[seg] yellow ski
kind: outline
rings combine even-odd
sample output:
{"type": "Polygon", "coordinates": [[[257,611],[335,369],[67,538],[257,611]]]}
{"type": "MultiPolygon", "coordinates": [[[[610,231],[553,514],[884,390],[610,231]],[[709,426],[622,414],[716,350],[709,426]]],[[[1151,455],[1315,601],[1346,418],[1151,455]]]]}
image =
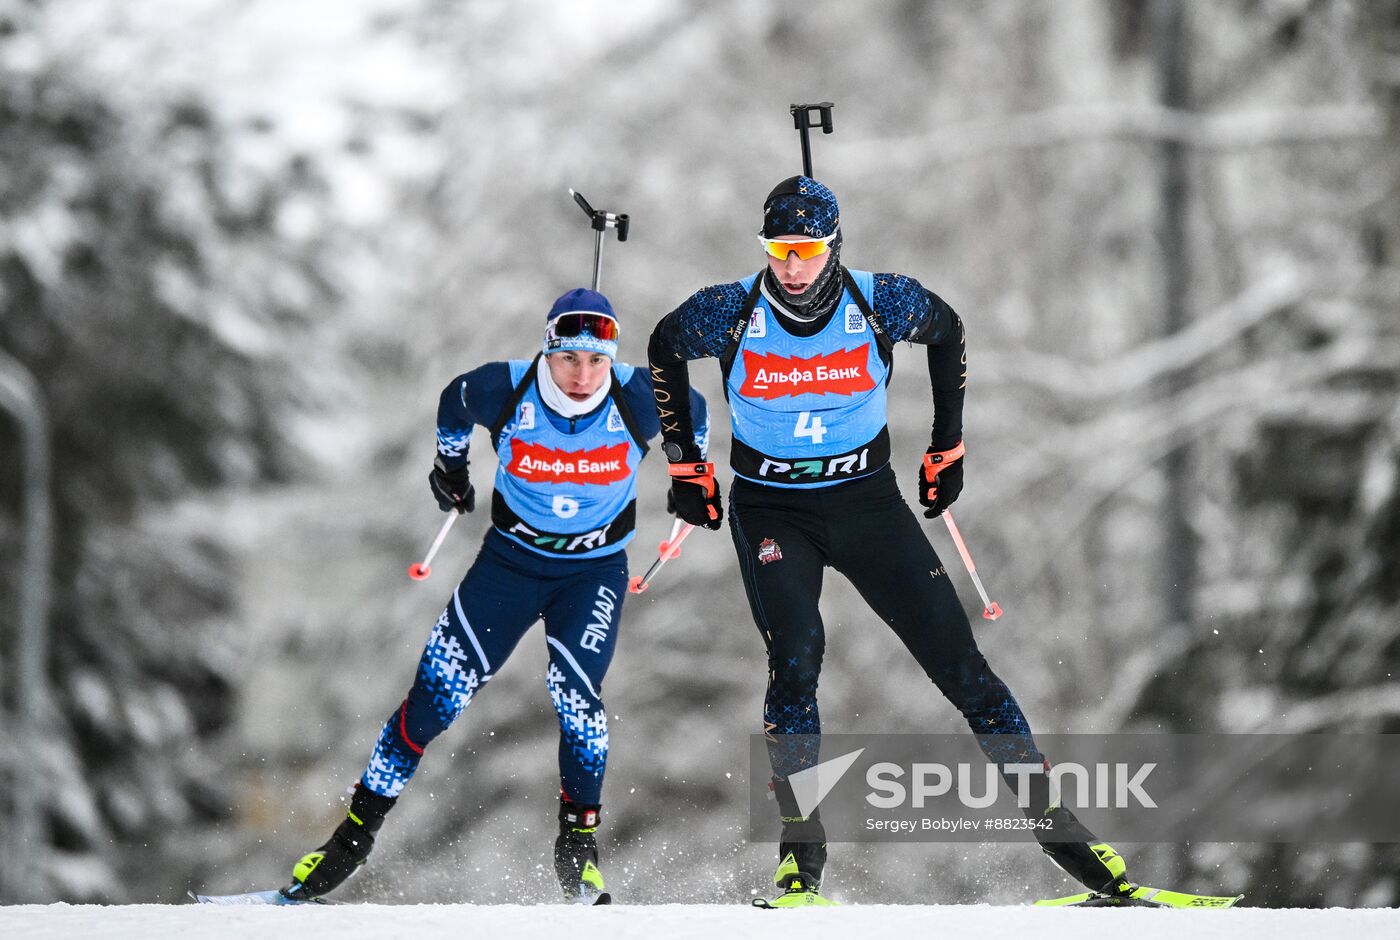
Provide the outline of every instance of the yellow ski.
{"type": "Polygon", "coordinates": [[[1207,896],[1134,885],[1129,891],[1111,895],[1095,892],[1087,892],[1059,898],[1035,901],[1035,906],[1070,906],[1103,907],[1136,906],[1177,908],[1181,909],[1204,908],[1230,908],[1243,899],[1243,895],[1231,896],[1207,896]]]}

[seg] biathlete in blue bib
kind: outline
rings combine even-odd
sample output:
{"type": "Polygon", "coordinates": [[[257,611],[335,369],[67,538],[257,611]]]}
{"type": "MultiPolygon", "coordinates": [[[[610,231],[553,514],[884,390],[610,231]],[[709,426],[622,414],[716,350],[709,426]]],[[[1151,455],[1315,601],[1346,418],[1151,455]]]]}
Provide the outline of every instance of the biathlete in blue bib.
{"type": "MultiPolygon", "coordinates": [[[[431,490],[444,512],[471,513],[477,500],[468,471],[468,447],[473,426],[486,427],[499,461],[491,503],[491,525],[478,556],[433,626],[408,695],[384,723],[344,820],[326,843],[297,862],[286,894],[293,899],[319,898],[340,885],[366,861],[382,822],[417,769],[426,747],[462,713],[477,692],[500,670],[525,632],[543,618],[549,658],[545,681],[559,718],[560,828],[555,843],[556,872],[566,896],[572,900],[605,898],[595,836],[608,751],[608,721],[600,691],[614,651],[629,574],[624,546],[632,539],[636,513],[636,470],[659,426],[648,372],[615,361],[620,325],[606,296],[578,288],[559,297],[548,314],[543,349],[532,361],[491,362],[454,379],[441,394],[431,490]]],[[[707,446],[708,424],[704,399],[694,392],[686,400],[695,417],[688,447],[703,455],[707,446]]]]}
{"type": "MultiPolygon", "coordinates": [[[[848,269],[839,262],[842,242],[837,201],[828,187],[803,175],[780,182],[765,201],[761,240],[768,268],[741,281],[701,289],[659,322],[650,339],[649,358],[677,513],[688,522],[717,530],[724,512],[713,467],[694,444],[687,361],[718,357],[732,419],[730,527],[752,613],[767,649],[769,678],[762,717],[783,825],[775,883],[783,890],[774,907],[828,903],[817,891],[828,852],[818,812],[802,815],[786,778],[816,761],[821,727],[816,695],[824,648],[824,629],[818,606],[825,567],[845,574],[879,618],[890,626],[939,690],[962,712],[988,758],[1002,768],[1032,764],[1048,770],[1015,697],[984,660],[948,575],[900,493],[891,468],[886,396],[894,343],[903,340],[926,346],[934,406],[931,441],[919,470],[918,496],[930,518],[955,501],[963,485],[962,415],[967,363],[962,322],[949,305],[908,276],[848,269]]],[[[1030,814],[1047,820],[1035,833],[1049,857],[1092,889],[1112,893],[1127,885],[1124,860],[1051,799],[1046,772],[1030,773],[1030,814]]]]}

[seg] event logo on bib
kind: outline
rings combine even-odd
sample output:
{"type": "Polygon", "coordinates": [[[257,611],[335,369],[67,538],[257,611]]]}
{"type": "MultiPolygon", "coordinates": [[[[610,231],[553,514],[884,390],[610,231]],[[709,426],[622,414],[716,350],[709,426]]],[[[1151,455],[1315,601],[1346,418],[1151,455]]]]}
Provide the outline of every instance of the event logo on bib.
{"type": "Polygon", "coordinates": [[[874,389],[876,382],[867,370],[868,344],[856,348],[805,359],[744,351],[745,378],[739,393],[747,397],[769,400],[785,396],[796,396],[804,394],[820,394],[850,395],[874,389]]]}
{"type": "Polygon", "coordinates": [[[626,479],[630,473],[627,463],[629,445],[624,443],[583,451],[563,451],[515,440],[511,446],[512,456],[506,472],[527,481],[541,483],[609,484],[626,479]]]}

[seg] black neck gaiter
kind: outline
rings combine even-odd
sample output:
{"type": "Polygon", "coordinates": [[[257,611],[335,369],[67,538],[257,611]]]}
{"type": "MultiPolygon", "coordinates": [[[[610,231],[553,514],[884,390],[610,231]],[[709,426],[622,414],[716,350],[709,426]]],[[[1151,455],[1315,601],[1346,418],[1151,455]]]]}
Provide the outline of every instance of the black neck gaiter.
{"type": "Polygon", "coordinates": [[[839,232],[829,248],[830,257],[815,281],[800,295],[790,294],[778,281],[770,267],[764,271],[765,283],[769,294],[798,320],[811,321],[829,314],[835,309],[842,292],[842,279],[840,275],[840,253],[842,237],[839,232]]]}

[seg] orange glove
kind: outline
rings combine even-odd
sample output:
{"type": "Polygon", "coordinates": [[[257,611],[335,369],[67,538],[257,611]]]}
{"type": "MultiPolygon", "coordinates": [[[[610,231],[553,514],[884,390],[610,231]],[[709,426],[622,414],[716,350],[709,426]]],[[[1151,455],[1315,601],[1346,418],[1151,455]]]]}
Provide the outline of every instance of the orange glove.
{"type": "Polygon", "coordinates": [[[714,464],[710,462],[679,462],[668,465],[671,479],[671,492],[676,515],[689,524],[713,530],[719,529],[722,517],[722,502],[719,487],[714,475],[714,464]]]}
{"type": "Polygon", "coordinates": [[[937,517],[956,500],[963,487],[963,458],[965,451],[963,442],[959,441],[952,449],[935,452],[931,445],[924,455],[919,478],[919,502],[926,507],[924,514],[927,519],[937,517]]]}

